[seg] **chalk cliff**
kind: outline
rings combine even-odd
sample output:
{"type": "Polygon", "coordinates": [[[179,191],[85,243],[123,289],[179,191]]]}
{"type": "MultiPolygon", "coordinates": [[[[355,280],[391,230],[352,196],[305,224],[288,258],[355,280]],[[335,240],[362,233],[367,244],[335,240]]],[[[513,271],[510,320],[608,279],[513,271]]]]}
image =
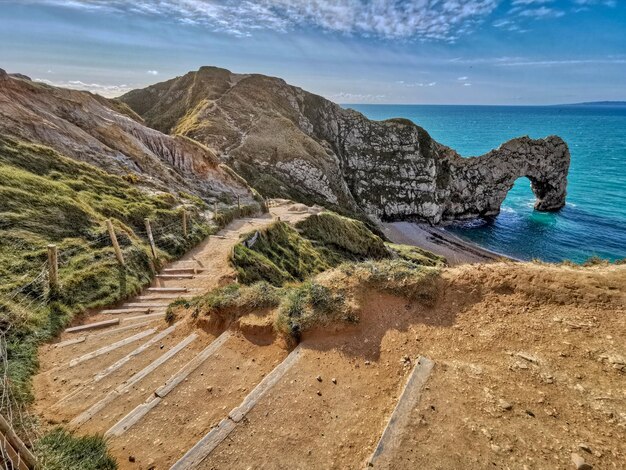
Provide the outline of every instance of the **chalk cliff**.
{"type": "Polygon", "coordinates": [[[147,124],[165,133],[187,136],[209,146],[222,159],[230,164],[264,195],[318,203],[348,212],[365,214],[381,220],[420,219],[435,223],[497,214],[508,191],[518,177],[528,177],[537,198],[536,209],[546,211],[558,210],[564,205],[570,156],[567,146],[559,137],[551,136],[537,141],[524,137],[515,139],[480,157],[462,158],[453,150],[433,140],[425,130],[406,119],[395,119],[379,122],[273,77],[236,74],[216,67],[203,67],[196,71],[122,96],[120,100],[144,118],[147,124]]]}

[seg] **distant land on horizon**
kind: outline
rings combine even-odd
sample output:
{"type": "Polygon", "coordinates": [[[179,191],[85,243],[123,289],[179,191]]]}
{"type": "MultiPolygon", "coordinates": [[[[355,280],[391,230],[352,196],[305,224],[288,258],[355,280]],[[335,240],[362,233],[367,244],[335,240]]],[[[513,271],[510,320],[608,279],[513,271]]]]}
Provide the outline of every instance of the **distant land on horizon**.
{"type": "Polygon", "coordinates": [[[344,108],[349,108],[352,106],[404,106],[408,107],[413,106],[466,106],[503,107],[586,107],[626,107],[626,101],[593,101],[589,102],[570,103],[550,104],[434,104],[412,103],[337,103],[344,108]]]}
{"type": "Polygon", "coordinates": [[[626,101],[593,101],[591,102],[585,102],[565,104],[557,105],[552,106],[626,106],[626,101]]]}

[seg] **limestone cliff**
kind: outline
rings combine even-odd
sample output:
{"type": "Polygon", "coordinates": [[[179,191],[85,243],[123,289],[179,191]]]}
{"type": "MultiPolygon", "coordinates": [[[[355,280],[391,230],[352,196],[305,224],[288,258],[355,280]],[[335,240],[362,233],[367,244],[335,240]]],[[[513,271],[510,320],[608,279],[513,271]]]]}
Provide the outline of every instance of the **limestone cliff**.
{"type": "Polygon", "coordinates": [[[252,185],[266,195],[288,197],[306,202],[315,202],[349,212],[365,214],[383,220],[418,218],[434,223],[497,214],[507,193],[517,178],[527,176],[537,197],[536,210],[557,210],[565,204],[569,152],[565,143],[556,136],[535,140],[524,137],[503,144],[500,148],[480,157],[462,158],[451,149],[433,140],[424,129],[405,119],[395,119],[379,122],[370,120],[354,110],[345,109],[321,97],[289,85],[280,79],[259,75],[241,75],[213,67],[202,67],[198,71],[124,95],[121,100],[142,116],[147,124],[163,132],[188,136],[207,145],[244,175],[252,185]]]}
{"type": "Polygon", "coordinates": [[[0,134],[16,137],[22,140],[51,147],[65,155],[97,166],[115,174],[134,174],[143,186],[170,191],[184,191],[208,199],[225,198],[233,200],[237,194],[245,201],[252,201],[253,195],[245,184],[222,167],[220,161],[211,150],[183,136],[169,136],[144,125],[140,117],[122,103],[85,92],[54,87],[32,81],[23,75],[8,74],[0,68],[0,134]]]}

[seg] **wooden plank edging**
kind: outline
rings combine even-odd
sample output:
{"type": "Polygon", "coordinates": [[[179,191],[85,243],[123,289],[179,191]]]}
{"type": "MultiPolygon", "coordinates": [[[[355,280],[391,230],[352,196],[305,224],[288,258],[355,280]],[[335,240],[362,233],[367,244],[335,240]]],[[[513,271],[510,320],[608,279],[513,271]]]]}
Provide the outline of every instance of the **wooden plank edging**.
{"type": "Polygon", "coordinates": [[[161,400],[183,381],[223,345],[231,336],[230,332],[226,331],[208,345],[206,348],[193,358],[161,386],[147,399],[145,403],[139,405],[115,424],[105,433],[105,437],[116,436],[120,436],[136,423],[151,410],[159,404],[161,400]]]}
{"type": "Polygon", "coordinates": [[[227,418],[223,419],[216,427],[212,429],[173,465],[169,470],[190,470],[195,468],[225,439],[237,426],[243,418],[256,404],[285,374],[301,357],[301,350],[299,345],[253,389],[240,405],[231,411],[227,418]]]}
{"type": "Polygon", "coordinates": [[[137,348],[108,367],[94,376],[94,382],[98,382],[120,368],[134,357],[141,353],[157,342],[160,341],[171,333],[177,328],[177,324],[173,324],[173,325],[162,331],[160,333],[141,345],[137,348]]]}
{"type": "Polygon", "coordinates": [[[71,360],[68,365],[71,368],[81,363],[112,351],[119,348],[127,345],[152,334],[158,330],[155,328],[150,328],[134,335],[103,347],[91,352],[85,354],[77,358],[71,360]]]}
{"type": "Polygon", "coordinates": [[[113,319],[92,323],[86,324],[74,327],[68,328],[64,331],[67,333],[73,333],[87,330],[92,329],[105,328],[114,325],[119,324],[120,319],[113,319]]]}
{"type": "Polygon", "coordinates": [[[374,451],[367,463],[368,467],[388,468],[391,457],[401,444],[401,439],[409,421],[411,410],[416,406],[420,399],[421,395],[421,389],[428,379],[434,366],[434,362],[426,357],[420,356],[415,365],[409,377],[401,395],[374,451]]]}
{"type": "Polygon", "coordinates": [[[99,401],[73,419],[69,424],[73,427],[78,427],[89,420],[109,404],[128,390],[135,384],[144,378],[180,351],[197,338],[197,334],[193,333],[143,369],[125,381],[99,401]]]}

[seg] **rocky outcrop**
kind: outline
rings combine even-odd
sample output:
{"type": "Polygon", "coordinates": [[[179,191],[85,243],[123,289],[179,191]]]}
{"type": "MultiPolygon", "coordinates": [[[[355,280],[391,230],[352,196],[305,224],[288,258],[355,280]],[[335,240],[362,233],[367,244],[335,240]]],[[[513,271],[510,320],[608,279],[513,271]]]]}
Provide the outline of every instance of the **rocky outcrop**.
{"type": "Polygon", "coordinates": [[[27,142],[49,146],[67,156],[95,165],[112,173],[123,175],[134,173],[142,186],[169,191],[184,191],[210,200],[235,198],[238,194],[244,201],[253,201],[253,196],[248,186],[223,168],[221,162],[209,148],[183,136],[169,136],[144,125],[139,117],[125,105],[87,92],[58,88],[30,81],[28,77],[7,73],[0,69],[0,134],[15,137],[27,142]]]}
{"type": "Polygon", "coordinates": [[[196,72],[126,94],[120,99],[144,118],[147,124],[164,132],[185,135],[205,144],[245,176],[252,185],[268,196],[292,198],[307,203],[314,202],[352,213],[361,213],[381,220],[421,219],[435,223],[497,214],[508,191],[518,177],[528,177],[537,198],[536,210],[556,210],[564,205],[569,161],[568,147],[560,138],[553,136],[539,140],[520,138],[503,144],[500,148],[480,157],[463,158],[451,149],[433,140],[424,129],[405,119],[372,121],[356,111],[343,108],[323,98],[287,84],[281,79],[257,75],[239,75],[213,67],[203,67],[196,72]]]}
{"type": "Polygon", "coordinates": [[[462,158],[454,153],[449,160],[449,173],[446,168],[440,170],[438,177],[449,180],[440,198],[442,210],[439,216],[441,220],[450,220],[497,214],[506,195],[518,178],[525,177],[530,180],[532,190],[536,198],[535,209],[541,211],[556,211],[565,205],[567,178],[570,160],[569,150],[564,141],[556,136],[550,136],[544,139],[536,140],[525,137],[512,140],[483,156],[471,158],[462,158]]]}

